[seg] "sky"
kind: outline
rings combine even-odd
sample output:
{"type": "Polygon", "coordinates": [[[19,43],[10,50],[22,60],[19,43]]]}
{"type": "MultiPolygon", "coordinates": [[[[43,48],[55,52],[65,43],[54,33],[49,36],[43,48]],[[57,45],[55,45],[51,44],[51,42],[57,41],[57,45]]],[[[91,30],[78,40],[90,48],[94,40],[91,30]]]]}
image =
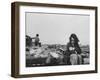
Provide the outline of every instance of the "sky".
{"type": "Polygon", "coordinates": [[[72,33],[75,33],[78,37],[80,41],[80,44],[87,45],[89,44],[89,35],[90,31],[89,29],[90,25],[88,24],[90,24],[89,20],[90,22],[89,18],[90,19],[89,15],[81,15],[65,14],[57,14],[41,13],[26,13],[25,15],[26,21],[26,25],[25,29],[26,27],[25,31],[26,29],[26,34],[32,37],[35,37],[36,34],[39,34],[40,40],[41,43],[46,44],[67,44],[69,42],[69,38],[72,33]]]}

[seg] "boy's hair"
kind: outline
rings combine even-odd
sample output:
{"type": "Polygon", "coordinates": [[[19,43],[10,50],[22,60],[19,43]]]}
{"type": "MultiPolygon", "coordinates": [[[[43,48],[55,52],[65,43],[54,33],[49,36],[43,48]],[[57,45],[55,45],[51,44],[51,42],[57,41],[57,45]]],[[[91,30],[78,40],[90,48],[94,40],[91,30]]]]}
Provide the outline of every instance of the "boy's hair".
{"type": "Polygon", "coordinates": [[[39,34],[36,34],[36,36],[39,36],[39,34]]]}

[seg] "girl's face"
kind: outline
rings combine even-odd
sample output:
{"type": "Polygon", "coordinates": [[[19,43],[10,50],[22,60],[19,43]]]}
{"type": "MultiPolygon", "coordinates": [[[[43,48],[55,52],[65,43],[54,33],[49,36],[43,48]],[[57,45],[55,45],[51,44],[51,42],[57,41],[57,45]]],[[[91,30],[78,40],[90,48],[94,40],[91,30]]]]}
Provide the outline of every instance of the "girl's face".
{"type": "Polygon", "coordinates": [[[75,42],[74,38],[72,36],[71,38],[71,44],[74,44],[75,42]]]}

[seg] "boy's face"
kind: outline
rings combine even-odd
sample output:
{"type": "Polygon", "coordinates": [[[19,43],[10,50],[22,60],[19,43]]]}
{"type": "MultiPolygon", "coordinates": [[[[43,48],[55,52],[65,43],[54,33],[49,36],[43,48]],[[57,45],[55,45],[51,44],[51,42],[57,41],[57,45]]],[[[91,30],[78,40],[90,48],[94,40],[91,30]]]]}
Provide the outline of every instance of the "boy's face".
{"type": "Polygon", "coordinates": [[[36,35],[36,37],[39,37],[39,35],[36,35]]]}

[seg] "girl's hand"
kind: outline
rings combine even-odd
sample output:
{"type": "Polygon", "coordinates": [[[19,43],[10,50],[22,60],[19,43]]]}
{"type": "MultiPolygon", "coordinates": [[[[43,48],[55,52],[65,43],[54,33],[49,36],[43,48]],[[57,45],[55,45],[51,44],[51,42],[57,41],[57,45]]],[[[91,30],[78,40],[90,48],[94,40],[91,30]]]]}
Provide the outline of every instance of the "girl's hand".
{"type": "Polygon", "coordinates": [[[70,49],[71,51],[76,49],[73,47],[69,47],[69,51],[70,49]]]}

